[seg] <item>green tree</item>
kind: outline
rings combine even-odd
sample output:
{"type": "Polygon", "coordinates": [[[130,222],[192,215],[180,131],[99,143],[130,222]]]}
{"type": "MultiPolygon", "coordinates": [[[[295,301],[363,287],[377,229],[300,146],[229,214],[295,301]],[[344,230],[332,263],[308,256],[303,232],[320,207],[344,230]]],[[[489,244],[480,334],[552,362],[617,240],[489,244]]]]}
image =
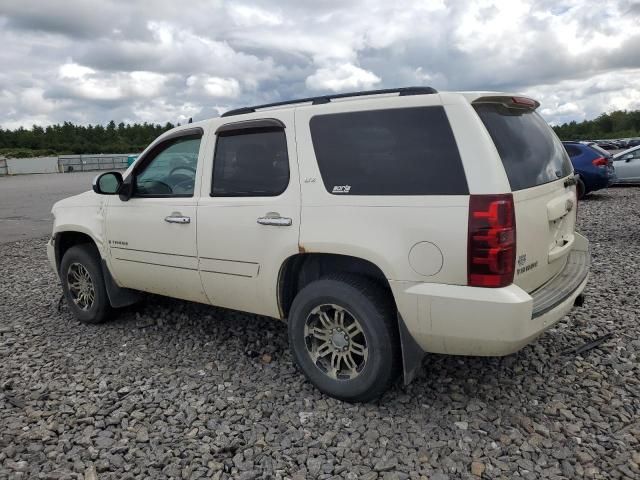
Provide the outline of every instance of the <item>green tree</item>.
{"type": "Polygon", "coordinates": [[[158,136],[164,132],[173,128],[174,124],[126,124],[122,122],[116,125],[114,120],[105,125],[76,125],[70,122],[42,127],[34,125],[29,129],[22,127],[12,130],[0,128],[0,155],[13,156],[32,156],[42,154],[59,154],[70,153],[81,154],[104,153],[132,153],[141,151],[158,136]]]}

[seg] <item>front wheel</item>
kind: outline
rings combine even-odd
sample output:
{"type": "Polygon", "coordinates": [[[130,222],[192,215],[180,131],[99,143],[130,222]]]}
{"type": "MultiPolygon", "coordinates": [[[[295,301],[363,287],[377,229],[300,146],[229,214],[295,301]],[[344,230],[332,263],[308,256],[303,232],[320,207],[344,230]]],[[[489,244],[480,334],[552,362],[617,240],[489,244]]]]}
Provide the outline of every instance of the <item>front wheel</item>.
{"type": "Polygon", "coordinates": [[[289,316],[289,341],[294,359],[305,375],[319,390],[335,398],[351,402],[366,402],[381,396],[398,377],[401,366],[400,350],[395,307],[390,293],[369,279],[353,275],[342,275],[317,280],[302,289],[295,298],[289,316]]]}
{"type": "Polygon", "coordinates": [[[60,277],[64,294],[70,309],[79,320],[85,323],[100,323],[107,319],[112,310],[108,298],[102,273],[98,252],[94,246],[87,244],[72,246],[65,252],[60,265],[60,277]]]}

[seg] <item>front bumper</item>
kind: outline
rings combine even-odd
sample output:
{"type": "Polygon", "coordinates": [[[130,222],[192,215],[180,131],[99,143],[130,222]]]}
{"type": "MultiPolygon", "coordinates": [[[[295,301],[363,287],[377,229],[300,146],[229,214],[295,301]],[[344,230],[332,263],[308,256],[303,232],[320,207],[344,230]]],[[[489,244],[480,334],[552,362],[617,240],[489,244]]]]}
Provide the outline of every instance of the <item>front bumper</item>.
{"type": "Polygon", "coordinates": [[[572,308],[576,299],[582,292],[588,280],[589,263],[588,241],[576,232],[576,242],[565,267],[556,277],[531,294],[526,292],[516,285],[496,289],[425,283],[390,282],[399,311],[406,324],[409,333],[423,350],[427,352],[459,355],[502,356],[518,351],[564,317],[572,308]]]}

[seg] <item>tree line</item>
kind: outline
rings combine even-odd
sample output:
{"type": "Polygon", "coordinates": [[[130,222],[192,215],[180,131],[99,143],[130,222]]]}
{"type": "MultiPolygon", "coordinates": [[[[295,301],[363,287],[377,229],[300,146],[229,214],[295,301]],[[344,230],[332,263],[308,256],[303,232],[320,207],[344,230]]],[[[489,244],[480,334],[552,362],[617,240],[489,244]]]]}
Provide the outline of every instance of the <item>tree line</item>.
{"type": "Polygon", "coordinates": [[[140,152],[160,134],[174,127],[170,122],[164,125],[145,123],[128,124],[111,121],[106,126],[98,125],[75,125],[70,122],[43,127],[35,125],[29,129],[21,128],[12,130],[0,128],[0,155],[8,157],[26,157],[47,155],[108,153],[133,153],[140,152]]]}
{"type": "Polygon", "coordinates": [[[614,111],[610,113],[604,113],[592,120],[587,120],[580,122],[573,121],[553,127],[557,135],[563,140],[582,140],[605,139],[611,139],[635,137],[640,137],[640,110],[632,111],[614,111]]]}

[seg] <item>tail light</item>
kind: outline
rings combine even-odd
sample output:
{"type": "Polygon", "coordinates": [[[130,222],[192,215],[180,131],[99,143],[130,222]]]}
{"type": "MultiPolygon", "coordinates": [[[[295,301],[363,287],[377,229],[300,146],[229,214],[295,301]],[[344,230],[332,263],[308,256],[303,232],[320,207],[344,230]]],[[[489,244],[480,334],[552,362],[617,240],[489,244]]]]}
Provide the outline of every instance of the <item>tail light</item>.
{"type": "Polygon", "coordinates": [[[607,166],[609,163],[608,159],[604,157],[599,157],[591,161],[594,166],[607,166]]]}
{"type": "Polygon", "coordinates": [[[502,194],[498,195],[470,195],[468,227],[468,285],[479,287],[502,287],[512,284],[514,276],[516,251],[516,227],[514,206],[512,194],[502,194]]]}

